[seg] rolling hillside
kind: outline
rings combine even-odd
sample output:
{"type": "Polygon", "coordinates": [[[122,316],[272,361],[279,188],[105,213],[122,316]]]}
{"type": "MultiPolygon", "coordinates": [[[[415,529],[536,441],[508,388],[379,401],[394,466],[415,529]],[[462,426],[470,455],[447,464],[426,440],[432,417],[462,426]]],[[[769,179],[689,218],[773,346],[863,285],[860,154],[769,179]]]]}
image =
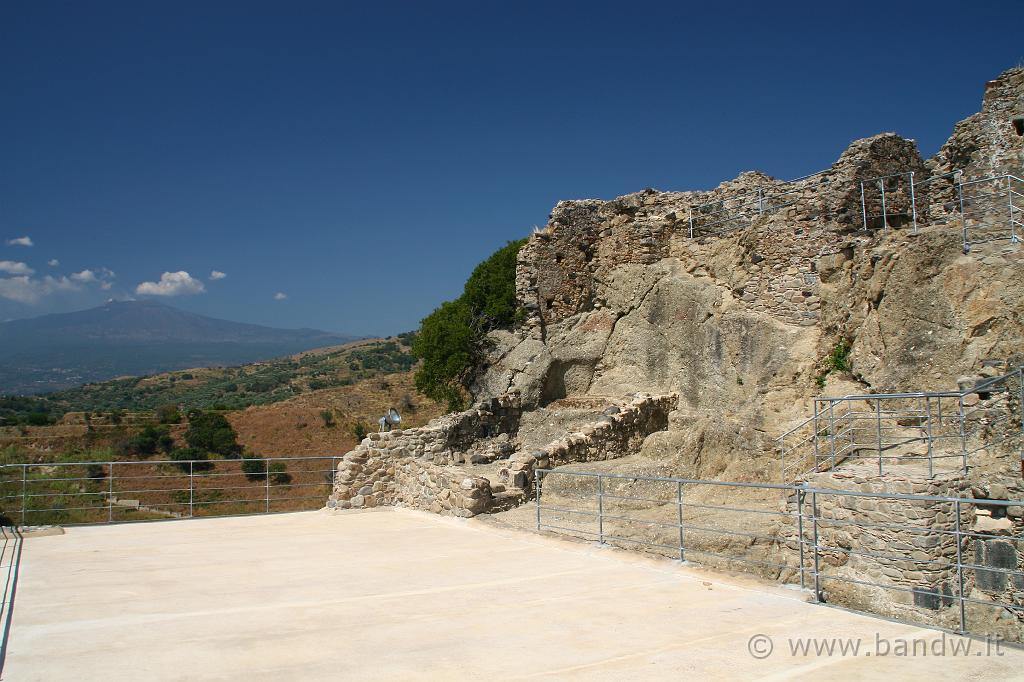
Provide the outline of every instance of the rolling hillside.
{"type": "Polygon", "coordinates": [[[310,329],[287,330],[216,319],[184,311],[154,301],[120,301],[87,310],[0,323],[0,345],[4,350],[0,363],[0,394],[17,395],[36,394],[124,376],[139,376],[187,368],[238,365],[352,341],[356,338],[310,329]]]}

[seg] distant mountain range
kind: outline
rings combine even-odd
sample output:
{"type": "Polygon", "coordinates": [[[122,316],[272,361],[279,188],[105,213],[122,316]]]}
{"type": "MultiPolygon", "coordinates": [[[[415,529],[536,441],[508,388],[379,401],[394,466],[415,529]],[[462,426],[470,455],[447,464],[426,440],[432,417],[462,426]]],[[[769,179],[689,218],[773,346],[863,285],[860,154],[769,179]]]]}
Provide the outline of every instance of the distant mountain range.
{"type": "Polygon", "coordinates": [[[151,301],[112,302],[87,310],[0,323],[0,394],[32,394],[128,375],[142,375],[187,368],[244,364],[326,346],[344,344],[360,338],[310,329],[289,330],[228,321],[191,313],[151,301]]]}

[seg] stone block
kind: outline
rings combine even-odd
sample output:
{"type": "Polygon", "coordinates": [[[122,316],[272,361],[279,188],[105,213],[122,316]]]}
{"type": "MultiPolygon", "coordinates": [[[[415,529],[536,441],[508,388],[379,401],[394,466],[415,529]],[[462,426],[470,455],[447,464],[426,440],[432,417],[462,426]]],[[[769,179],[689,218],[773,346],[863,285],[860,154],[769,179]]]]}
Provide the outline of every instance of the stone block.
{"type": "MultiPolygon", "coordinates": [[[[1016,570],[1018,565],[1018,558],[1016,550],[1010,542],[999,540],[991,540],[987,541],[975,540],[975,564],[982,565],[999,569],[1016,570]]],[[[1010,575],[1004,571],[996,570],[975,569],[976,582],[979,588],[989,593],[1001,593],[1007,588],[1010,575]]]]}
{"type": "Polygon", "coordinates": [[[940,590],[932,588],[914,588],[913,597],[913,602],[915,606],[931,610],[938,610],[941,606],[942,600],[940,590]]]}

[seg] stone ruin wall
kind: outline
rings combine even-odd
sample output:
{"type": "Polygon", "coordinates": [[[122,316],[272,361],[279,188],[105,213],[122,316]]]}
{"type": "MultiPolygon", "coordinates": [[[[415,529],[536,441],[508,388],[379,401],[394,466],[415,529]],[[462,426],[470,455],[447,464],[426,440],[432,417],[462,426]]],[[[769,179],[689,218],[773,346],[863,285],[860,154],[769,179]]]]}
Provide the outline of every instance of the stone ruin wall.
{"type": "MultiPolygon", "coordinates": [[[[605,202],[597,200],[563,201],[556,205],[544,230],[536,233],[520,252],[517,271],[517,295],[528,314],[526,326],[542,339],[545,327],[582,312],[605,307],[608,303],[597,298],[599,285],[613,268],[629,263],[650,264],[673,256],[696,267],[706,267],[717,242],[726,239],[736,243],[740,262],[730,263],[729,272],[716,273],[732,283],[734,293],[751,310],[766,312],[790,323],[808,326],[816,324],[820,302],[817,295],[819,259],[852,250],[864,237],[860,189],[860,180],[913,170],[920,179],[929,173],[913,142],[893,134],[884,134],[853,143],[827,172],[788,184],[758,173],[747,173],[708,192],[658,192],[652,189],[605,202]],[[721,221],[719,216],[701,211],[709,204],[707,211],[747,211],[748,217],[721,221]],[[764,214],[757,215],[758,190],[764,198],[764,214]],[[690,217],[694,218],[694,237],[690,238],[690,217]]],[[[893,189],[886,199],[889,212],[909,209],[909,193],[893,189]]],[[[881,211],[877,199],[868,195],[868,213],[881,211]]],[[[928,201],[927,189],[917,195],[918,204],[928,201]]]]}
{"type": "Polygon", "coordinates": [[[606,409],[603,416],[596,422],[566,436],[535,451],[515,453],[499,473],[501,480],[524,490],[532,489],[537,469],[546,469],[579,462],[603,461],[621,457],[626,454],[638,452],[645,439],[652,433],[664,430],[668,427],[668,416],[678,405],[678,395],[674,394],[658,396],[643,394],[624,407],[613,406],[606,409]]]}
{"type": "Polygon", "coordinates": [[[1024,165],[1024,135],[1014,127],[1013,120],[1024,116],[1024,69],[1019,67],[1008,71],[986,84],[981,111],[958,123],[949,140],[930,162],[931,170],[936,173],[947,173],[957,169],[962,170],[968,180],[1008,173],[1020,176],[1024,165]]]}
{"type": "MultiPolygon", "coordinates": [[[[956,529],[984,537],[964,536],[960,548],[962,564],[978,566],[963,568],[966,621],[969,629],[982,629],[1018,642],[1024,611],[1013,612],[985,604],[994,600],[1009,604],[1024,604],[1024,577],[1006,571],[1024,571],[1024,542],[1011,537],[1024,535],[1023,507],[961,503],[959,525],[954,502],[817,494],[817,504],[820,583],[821,597],[825,602],[895,618],[953,629],[959,629],[957,554],[956,529]]],[[[958,474],[944,474],[932,479],[888,474],[883,476],[854,472],[835,471],[808,475],[805,481],[811,488],[868,493],[919,495],[953,498],[989,497],[993,499],[1024,499],[1019,481],[1011,488],[980,489],[958,474]]],[[[782,533],[791,566],[799,566],[799,532],[796,523],[797,498],[794,493],[787,502],[788,526],[782,533]]],[[[804,495],[804,543],[813,543],[812,494],[804,495]]],[[[808,550],[804,557],[808,588],[813,589],[813,558],[808,550]]],[[[795,570],[782,578],[792,581],[797,578],[795,570]]]]}
{"type": "MultiPolygon", "coordinates": [[[[920,185],[927,179],[960,169],[968,180],[1003,173],[1024,174],[1024,138],[1013,121],[1024,116],[1024,67],[1009,70],[987,85],[981,111],[958,124],[949,140],[931,160],[922,159],[914,142],[890,133],[855,141],[827,171],[788,184],[758,172],[748,172],[707,192],[660,192],[651,189],[610,200],[561,201],[555,207],[545,228],[535,234],[519,253],[516,294],[528,313],[527,328],[538,338],[544,338],[545,327],[582,312],[600,308],[606,303],[597,299],[600,285],[614,267],[629,263],[651,264],[670,256],[705,262],[709,244],[718,239],[736,240],[742,248],[747,279],[733,282],[738,297],[753,310],[769,313],[786,322],[807,326],[815,324],[819,302],[816,290],[818,260],[839,255],[848,259],[854,247],[866,241],[862,213],[867,213],[870,232],[883,227],[881,197],[876,184],[869,182],[862,207],[860,185],[861,181],[913,171],[918,225],[942,223],[959,215],[955,187],[951,177],[920,185]],[[747,217],[723,221],[712,212],[745,204],[747,217]],[[765,214],[757,214],[758,189],[764,198],[765,214]],[[690,239],[691,216],[696,230],[690,239]]],[[[910,188],[906,178],[894,178],[886,182],[887,226],[899,229],[912,223],[910,188]]]]}
{"type": "Polygon", "coordinates": [[[531,487],[535,468],[576,462],[617,458],[635,452],[650,433],[667,427],[669,412],[676,407],[676,396],[637,395],[590,425],[533,453],[513,453],[499,471],[501,483],[482,476],[471,467],[460,466],[473,463],[473,453],[465,451],[478,446],[487,437],[514,432],[522,413],[518,394],[507,394],[482,403],[467,411],[441,417],[420,428],[370,434],[353,450],[345,454],[337,468],[332,493],[326,506],[332,509],[366,508],[389,505],[424,509],[432,512],[467,517],[486,512],[504,504],[520,502],[531,487]]]}

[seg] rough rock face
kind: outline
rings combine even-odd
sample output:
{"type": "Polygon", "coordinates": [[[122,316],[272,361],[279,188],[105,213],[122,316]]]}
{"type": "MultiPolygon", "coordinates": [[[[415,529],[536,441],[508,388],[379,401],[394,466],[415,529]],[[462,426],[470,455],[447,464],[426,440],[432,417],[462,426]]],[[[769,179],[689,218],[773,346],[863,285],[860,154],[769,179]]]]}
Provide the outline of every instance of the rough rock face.
{"type": "MultiPolygon", "coordinates": [[[[913,142],[888,133],[854,142],[827,171],[788,184],[759,173],[746,173],[707,192],[644,191],[610,200],[560,201],[547,223],[520,251],[516,293],[529,316],[521,329],[494,334],[496,349],[475,390],[483,396],[518,391],[526,408],[574,395],[620,395],[626,392],[679,393],[679,405],[667,432],[652,434],[644,448],[652,454],[673,452],[690,477],[722,472],[730,459],[773,458],[772,439],[810,412],[810,400],[817,394],[949,388],[961,374],[976,373],[984,360],[1018,361],[1024,330],[1024,255],[1020,246],[1007,240],[982,244],[965,256],[953,178],[942,176],[957,166],[969,177],[994,171],[1021,174],[1024,147],[1011,119],[1024,113],[1024,69],[1013,69],[987,86],[982,112],[957,125],[952,137],[933,160],[922,160],[913,142]],[[850,376],[831,375],[821,389],[822,361],[842,338],[852,343],[850,376]],[[694,439],[695,428],[708,439],[694,439]]],[[[994,223],[1007,218],[993,213],[981,217],[994,223]]]]}
{"type": "Polygon", "coordinates": [[[1005,173],[1013,173],[1019,176],[1024,163],[1024,130],[1017,130],[1014,120],[1024,116],[1024,68],[1015,68],[1008,71],[986,85],[981,111],[958,123],[955,127],[952,135],[929,164],[936,173],[950,172],[955,169],[963,170],[969,179],[1005,173]]]}

